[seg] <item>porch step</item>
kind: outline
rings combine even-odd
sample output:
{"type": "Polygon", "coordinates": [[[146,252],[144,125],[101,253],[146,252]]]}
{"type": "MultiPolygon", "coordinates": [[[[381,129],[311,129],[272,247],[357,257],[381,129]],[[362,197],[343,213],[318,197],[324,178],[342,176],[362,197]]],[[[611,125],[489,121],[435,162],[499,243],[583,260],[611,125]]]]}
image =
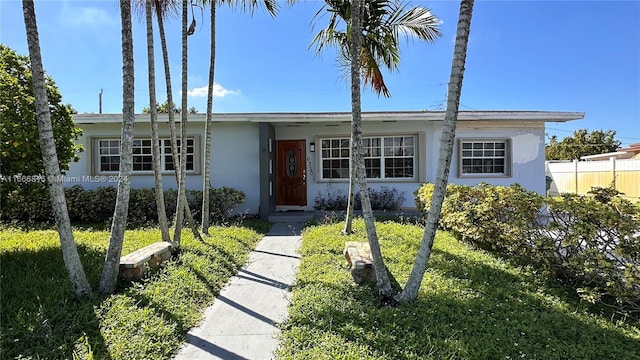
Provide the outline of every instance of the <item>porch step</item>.
{"type": "Polygon", "coordinates": [[[276,223],[303,223],[309,221],[315,217],[315,211],[284,211],[282,212],[276,212],[271,214],[268,218],[269,222],[276,223]]]}

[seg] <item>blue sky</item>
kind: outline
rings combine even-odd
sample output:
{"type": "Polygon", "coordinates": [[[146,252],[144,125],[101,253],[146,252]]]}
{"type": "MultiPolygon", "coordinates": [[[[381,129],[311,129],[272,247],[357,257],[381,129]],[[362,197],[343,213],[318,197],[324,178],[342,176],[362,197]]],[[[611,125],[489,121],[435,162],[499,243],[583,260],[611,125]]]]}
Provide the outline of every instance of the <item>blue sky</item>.
{"type": "MultiPolygon", "coordinates": [[[[579,128],[614,130],[624,145],[640,141],[640,1],[476,1],[461,102],[461,110],[549,110],[586,112],[585,120],[547,124],[547,132],[563,138],[579,128]]],[[[327,21],[327,16],[311,21],[323,2],[306,0],[290,8],[282,1],[279,16],[272,18],[259,8],[252,16],[224,6],[218,11],[216,75],[217,91],[214,112],[271,112],[350,111],[349,81],[336,61],[336,50],[328,49],[318,56],[308,47],[314,35],[327,21]]],[[[120,17],[116,1],[69,1],[36,1],[44,66],[61,90],[64,102],[72,104],[79,112],[98,112],[98,93],[103,89],[103,113],[121,113],[120,17]]],[[[402,42],[400,70],[385,77],[392,96],[388,100],[365,89],[362,99],[364,111],[443,109],[450,69],[459,1],[410,1],[411,5],[427,6],[442,22],[443,37],[433,44],[412,40],[402,42]]],[[[208,9],[202,14],[197,10],[198,31],[190,38],[189,103],[203,113],[206,108],[206,91],[199,90],[207,85],[209,50],[209,24],[208,9]]],[[[20,0],[2,0],[0,4],[0,41],[22,54],[28,54],[20,0]]],[[[143,18],[134,14],[134,36],[136,75],[136,111],[148,105],[146,46],[143,18]]],[[[174,93],[179,96],[180,68],[180,22],[176,17],[167,23],[174,93]]],[[[157,51],[158,100],[166,100],[159,45],[157,51]]]]}

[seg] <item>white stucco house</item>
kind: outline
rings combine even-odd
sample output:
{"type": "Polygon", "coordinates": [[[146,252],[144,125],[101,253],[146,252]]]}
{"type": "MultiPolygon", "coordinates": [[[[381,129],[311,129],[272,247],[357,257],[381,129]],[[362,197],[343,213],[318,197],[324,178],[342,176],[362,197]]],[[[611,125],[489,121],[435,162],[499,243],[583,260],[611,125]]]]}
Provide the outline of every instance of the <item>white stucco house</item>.
{"type": "MultiPolygon", "coordinates": [[[[275,210],[312,210],[316,196],[327,192],[328,186],[346,191],[348,186],[350,113],[342,112],[321,113],[215,113],[214,120],[211,160],[211,187],[229,186],[246,193],[246,202],[237,210],[266,217],[275,210]]],[[[545,158],[544,153],[545,123],[583,119],[583,112],[528,111],[460,111],[449,182],[472,185],[482,182],[498,185],[520,184],[529,189],[545,194],[545,158]]],[[[384,186],[406,193],[404,207],[414,208],[413,192],[425,182],[434,182],[444,111],[363,112],[363,130],[368,180],[373,188],[384,186]]],[[[80,184],[86,189],[116,185],[119,160],[120,114],[75,114],[74,121],[84,131],[80,141],[85,148],[80,161],[71,165],[66,177],[68,186],[80,184]]],[[[153,188],[153,179],[149,115],[136,115],[134,150],[134,172],[131,181],[134,188],[153,188]]],[[[202,181],[205,114],[189,115],[187,174],[187,188],[202,189],[202,181]]],[[[160,114],[161,149],[165,188],[176,188],[176,183],[172,173],[167,114],[160,114]]]]}

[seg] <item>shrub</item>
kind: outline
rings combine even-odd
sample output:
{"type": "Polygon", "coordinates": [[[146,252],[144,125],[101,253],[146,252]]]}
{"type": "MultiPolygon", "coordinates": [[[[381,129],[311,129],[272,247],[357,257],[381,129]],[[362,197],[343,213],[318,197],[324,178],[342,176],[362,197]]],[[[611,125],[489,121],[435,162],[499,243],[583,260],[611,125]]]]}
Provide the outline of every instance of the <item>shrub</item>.
{"type": "MultiPolygon", "coordinates": [[[[400,192],[394,188],[388,188],[383,186],[378,190],[369,187],[370,198],[372,209],[375,210],[389,211],[400,209],[405,199],[404,192],[400,192]]],[[[316,197],[314,203],[314,209],[326,211],[343,210],[347,210],[348,200],[347,195],[340,189],[335,190],[330,183],[327,187],[327,191],[324,195],[320,192],[316,197]]],[[[354,195],[354,208],[361,211],[362,207],[360,193],[354,195]]]]}
{"type": "MultiPolygon", "coordinates": [[[[640,214],[639,208],[608,189],[594,189],[590,196],[566,194],[559,199],[548,199],[546,209],[543,197],[518,185],[507,187],[496,187],[483,184],[472,187],[457,185],[449,185],[441,213],[440,226],[452,232],[462,239],[485,249],[493,251],[522,266],[532,266],[541,275],[557,278],[570,284],[584,300],[602,303],[635,317],[640,315],[640,214]]],[[[419,210],[427,212],[433,189],[433,184],[426,184],[416,192],[416,205],[419,210]]]]}
{"type": "Polygon", "coordinates": [[[327,211],[342,210],[346,210],[348,203],[347,195],[343,191],[339,189],[334,189],[332,184],[328,184],[326,194],[319,193],[316,197],[314,203],[314,209],[319,210],[327,211]]]}
{"type": "MultiPolygon", "coordinates": [[[[75,223],[110,224],[115,206],[117,191],[116,187],[100,187],[94,190],[84,190],[79,184],[65,189],[68,210],[71,221],[75,223]]],[[[9,195],[10,200],[9,206],[2,208],[2,222],[37,223],[54,223],[50,201],[48,197],[42,197],[35,199],[24,197],[19,193],[9,195]]],[[[136,227],[145,226],[157,223],[157,210],[154,189],[131,189],[127,222],[129,227],[136,227]]],[[[210,219],[212,223],[225,223],[236,206],[244,202],[246,196],[243,192],[227,187],[210,189],[210,219]]],[[[202,191],[187,190],[187,198],[190,209],[195,219],[199,221],[201,217],[202,191]]],[[[177,190],[169,190],[164,192],[166,210],[169,220],[176,215],[177,190]]]]}

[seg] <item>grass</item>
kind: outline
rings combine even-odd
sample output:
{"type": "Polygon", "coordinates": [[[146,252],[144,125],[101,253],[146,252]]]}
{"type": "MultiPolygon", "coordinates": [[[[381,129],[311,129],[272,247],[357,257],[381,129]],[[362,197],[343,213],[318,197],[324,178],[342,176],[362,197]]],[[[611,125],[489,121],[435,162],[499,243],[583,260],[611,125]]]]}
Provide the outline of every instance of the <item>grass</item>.
{"type": "MultiPolygon", "coordinates": [[[[241,227],[212,227],[204,243],[195,240],[190,232],[184,231],[180,257],[171,261],[141,282],[120,282],[117,294],[105,297],[95,294],[84,300],[75,299],[63,262],[57,233],[52,230],[34,230],[0,229],[0,276],[1,280],[0,341],[0,358],[65,359],[167,359],[184,341],[186,331],[200,321],[204,308],[211,303],[223,285],[245,261],[248,253],[263,235],[254,230],[241,227]]],[[[84,230],[74,232],[80,255],[90,284],[97,289],[108,242],[108,231],[84,230]]],[[[134,230],[126,232],[123,255],[161,239],[158,230],[134,230]]],[[[252,223],[253,228],[265,230],[264,224],[252,223]]]]}
{"type": "MultiPolygon", "coordinates": [[[[396,308],[380,307],[372,284],[359,286],[351,279],[342,252],[345,241],[366,241],[363,223],[357,220],[354,228],[357,232],[350,237],[340,236],[341,224],[312,227],[303,232],[302,259],[293,294],[289,320],[281,326],[283,330],[278,359],[640,359],[640,324],[616,322],[581,302],[567,288],[542,283],[532,275],[487,253],[476,250],[443,232],[438,234],[429,266],[416,301],[396,308]]],[[[419,227],[388,222],[378,224],[378,232],[387,266],[400,284],[404,284],[411,269],[423,230],[419,227]]]]}

